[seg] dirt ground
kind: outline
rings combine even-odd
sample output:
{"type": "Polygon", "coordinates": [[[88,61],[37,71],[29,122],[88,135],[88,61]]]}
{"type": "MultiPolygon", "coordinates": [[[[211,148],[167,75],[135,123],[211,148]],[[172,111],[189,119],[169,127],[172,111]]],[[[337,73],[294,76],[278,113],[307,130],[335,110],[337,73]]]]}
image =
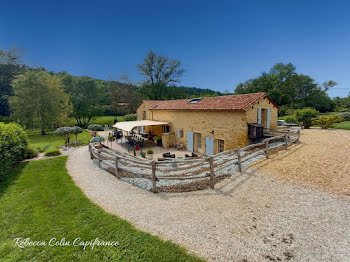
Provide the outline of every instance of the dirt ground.
{"type": "Polygon", "coordinates": [[[330,192],[350,198],[350,131],[333,129],[329,130],[316,129],[301,130],[301,143],[298,145],[294,145],[286,151],[281,151],[277,154],[271,155],[270,159],[260,161],[253,165],[252,168],[262,173],[278,178],[286,179],[289,181],[298,185],[307,186],[319,190],[330,192]]]}

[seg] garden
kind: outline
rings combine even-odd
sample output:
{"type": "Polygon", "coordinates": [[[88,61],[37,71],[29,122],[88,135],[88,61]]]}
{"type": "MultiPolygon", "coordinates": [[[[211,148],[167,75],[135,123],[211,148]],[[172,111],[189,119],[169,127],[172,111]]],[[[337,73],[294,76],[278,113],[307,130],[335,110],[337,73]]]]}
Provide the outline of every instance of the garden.
{"type": "Polygon", "coordinates": [[[321,127],[322,129],[326,129],[330,128],[350,130],[350,112],[338,112],[324,113],[320,113],[314,109],[310,108],[306,108],[302,109],[295,109],[292,115],[290,111],[289,114],[284,116],[281,116],[277,119],[281,120],[285,120],[287,124],[295,124],[300,125],[301,123],[307,129],[312,126],[317,127],[321,127]]]}

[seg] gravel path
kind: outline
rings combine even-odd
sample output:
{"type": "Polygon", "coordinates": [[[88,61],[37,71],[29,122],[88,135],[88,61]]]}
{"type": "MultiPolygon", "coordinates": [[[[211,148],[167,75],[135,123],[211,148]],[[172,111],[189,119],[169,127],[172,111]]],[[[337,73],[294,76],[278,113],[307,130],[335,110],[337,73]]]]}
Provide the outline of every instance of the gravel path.
{"type": "Polygon", "coordinates": [[[264,173],[271,175],[275,178],[281,178],[302,186],[312,187],[316,189],[333,193],[346,197],[350,200],[350,131],[333,129],[328,130],[316,129],[304,129],[301,133],[301,143],[292,147],[287,151],[281,151],[279,154],[271,155],[270,159],[262,161],[254,165],[258,173],[264,173]]]}
{"type": "Polygon", "coordinates": [[[237,173],[215,185],[215,190],[207,190],[185,193],[164,193],[154,194],[138,188],[117,179],[109,173],[99,168],[90,160],[87,147],[82,147],[70,153],[67,165],[68,171],[77,185],[83,190],[87,197],[107,211],[131,222],[138,228],[179,244],[185,247],[190,251],[210,261],[350,261],[350,201],[333,195],[298,186],[283,180],[278,180],[273,177],[259,174],[249,169],[241,175],[237,173]]]}

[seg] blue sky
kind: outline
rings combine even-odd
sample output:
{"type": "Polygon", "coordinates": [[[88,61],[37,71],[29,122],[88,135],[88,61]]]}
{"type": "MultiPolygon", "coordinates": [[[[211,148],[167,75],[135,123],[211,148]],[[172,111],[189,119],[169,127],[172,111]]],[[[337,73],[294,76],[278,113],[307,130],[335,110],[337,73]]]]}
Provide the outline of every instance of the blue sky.
{"type": "Polygon", "coordinates": [[[297,68],[297,72],[307,74],[320,83],[332,79],[340,84],[328,93],[332,96],[347,96],[350,90],[350,4],[345,1],[217,1],[165,1],[106,1],[32,1],[0,0],[0,48],[18,47],[22,49],[25,62],[55,71],[66,71],[75,75],[85,75],[108,80],[118,80],[122,72],[126,72],[134,82],[141,80],[136,67],[136,63],[141,63],[144,56],[150,49],[181,61],[186,71],[182,85],[232,92],[238,83],[257,76],[264,71],[268,71],[272,65],[278,62],[292,62],[297,68]]]}

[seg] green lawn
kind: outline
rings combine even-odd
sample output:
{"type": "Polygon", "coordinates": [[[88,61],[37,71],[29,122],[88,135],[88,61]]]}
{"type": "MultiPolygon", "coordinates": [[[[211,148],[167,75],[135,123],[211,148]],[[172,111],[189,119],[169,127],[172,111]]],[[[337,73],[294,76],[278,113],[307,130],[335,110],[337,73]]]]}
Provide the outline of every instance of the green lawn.
{"type": "Polygon", "coordinates": [[[164,241],[154,236],[137,230],[128,222],[115,216],[108,214],[87,199],[82,192],[73,182],[65,169],[66,157],[57,157],[59,158],[22,163],[10,173],[0,185],[0,257],[2,261],[108,261],[200,261],[199,259],[189,254],[182,248],[169,241],[164,241]],[[84,251],[83,246],[72,246],[72,242],[79,237],[83,242],[98,239],[108,241],[118,241],[120,246],[95,246],[92,250],[89,245],[84,251]],[[28,238],[32,241],[45,241],[45,246],[26,247],[22,249],[15,245],[14,238],[28,238]],[[60,240],[64,238],[70,242],[70,246],[49,246],[49,241],[53,238],[60,240]]]}
{"type": "Polygon", "coordinates": [[[341,129],[343,129],[350,130],[350,121],[347,121],[343,122],[336,124],[334,128],[341,129]]]}
{"type": "MultiPolygon", "coordinates": [[[[64,146],[64,140],[62,136],[58,136],[53,133],[52,131],[47,133],[46,135],[41,135],[41,132],[38,130],[31,130],[27,131],[30,146],[31,146],[35,148],[43,150],[45,147],[45,150],[51,148],[55,148],[59,147],[64,146]]],[[[86,131],[84,131],[78,135],[78,140],[81,142],[77,145],[84,145],[88,144],[89,139],[91,139],[90,132],[86,131]]],[[[75,135],[71,135],[70,140],[71,138],[71,141],[75,140],[75,135]]]]}

